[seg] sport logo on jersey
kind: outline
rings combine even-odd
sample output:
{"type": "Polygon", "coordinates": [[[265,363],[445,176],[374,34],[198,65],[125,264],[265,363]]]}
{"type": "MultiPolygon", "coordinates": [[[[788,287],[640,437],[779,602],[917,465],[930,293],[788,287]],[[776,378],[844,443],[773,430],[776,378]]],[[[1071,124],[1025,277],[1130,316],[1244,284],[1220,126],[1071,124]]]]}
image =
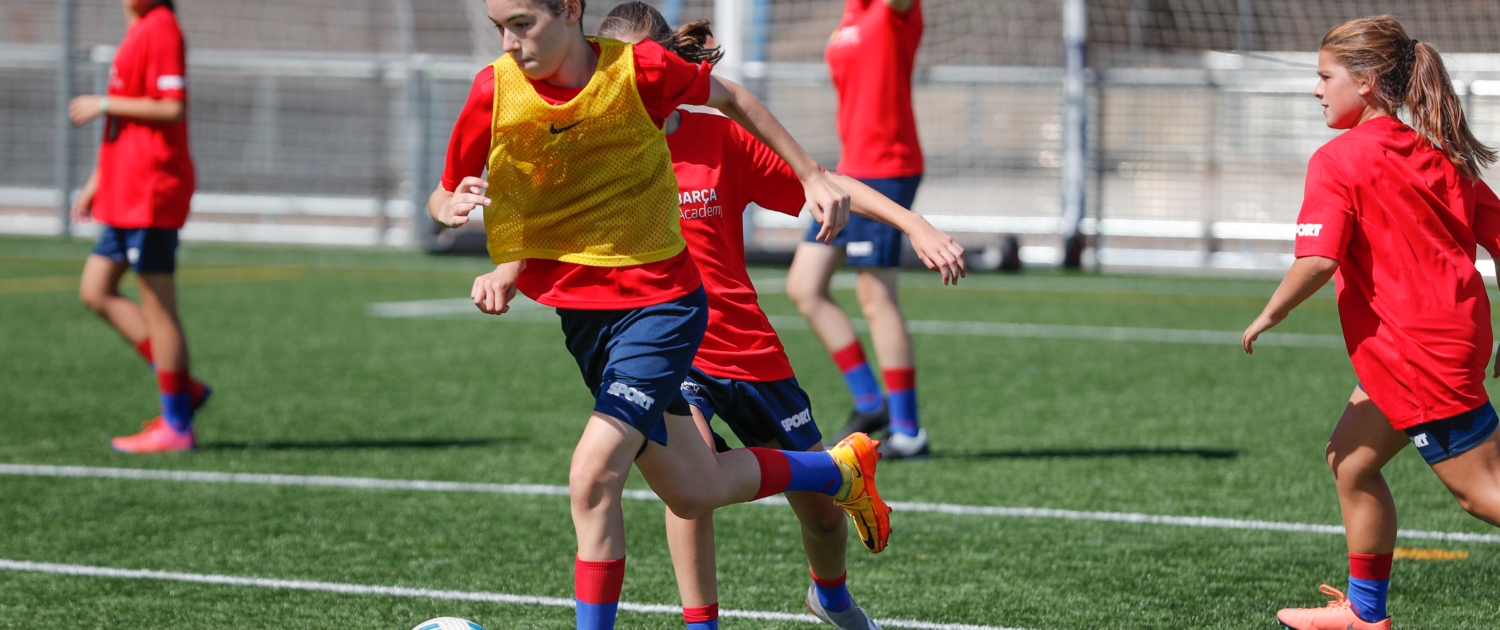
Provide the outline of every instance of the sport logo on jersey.
{"type": "Polygon", "coordinates": [[[607,391],[608,394],[620,397],[645,409],[649,409],[654,403],[654,398],[647,395],[634,388],[618,382],[612,382],[607,391]]]}
{"type": "Polygon", "coordinates": [[[1296,236],[1300,237],[1303,236],[1318,236],[1323,226],[1322,224],[1297,224],[1296,229],[1296,236]]]}
{"type": "Polygon", "coordinates": [[[792,431],[811,422],[812,420],[810,409],[804,409],[804,410],[788,418],[781,420],[780,423],[785,431],[792,431]]]}

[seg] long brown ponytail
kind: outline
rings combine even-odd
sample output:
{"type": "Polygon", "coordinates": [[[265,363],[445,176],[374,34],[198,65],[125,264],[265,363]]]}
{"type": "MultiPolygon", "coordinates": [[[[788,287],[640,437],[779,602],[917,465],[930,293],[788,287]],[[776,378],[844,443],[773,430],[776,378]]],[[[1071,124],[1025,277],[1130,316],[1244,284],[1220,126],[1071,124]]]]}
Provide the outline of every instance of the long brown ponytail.
{"type": "Polygon", "coordinates": [[[712,36],[709,19],[702,19],[682,25],[674,31],[658,11],[644,2],[628,2],[615,7],[600,23],[595,32],[600,36],[627,41],[636,41],[641,38],[650,39],[689,62],[696,63],[706,61],[712,64],[717,63],[724,53],[718,47],[710,48],[706,45],[712,36]]]}
{"type": "Polygon", "coordinates": [[[1320,49],[1330,51],[1355,79],[1373,80],[1374,94],[1393,115],[1404,106],[1409,110],[1414,129],[1429,142],[1438,147],[1469,178],[1478,178],[1478,170],[1494,163],[1497,158],[1496,151],[1480,143],[1468,127],[1462,107],[1439,53],[1434,47],[1410,38],[1399,21],[1387,14],[1348,21],[1330,30],[1323,39],[1320,49]]]}

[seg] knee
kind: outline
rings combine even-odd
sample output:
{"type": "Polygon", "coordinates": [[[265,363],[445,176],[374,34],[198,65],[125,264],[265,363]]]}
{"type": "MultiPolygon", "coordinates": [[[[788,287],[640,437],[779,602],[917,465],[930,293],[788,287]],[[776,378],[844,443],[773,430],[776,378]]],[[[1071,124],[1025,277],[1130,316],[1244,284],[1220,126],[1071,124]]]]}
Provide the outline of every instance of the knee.
{"type": "Polygon", "coordinates": [[[787,286],[787,296],[804,314],[821,303],[828,300],[825,290],[812,282],[798,282],[789,278],[787,286]]]}
{"type": "Polygon", "coordinates": [[[87,284],[82,284],[79,290],[79,299],[88,309],[96,313],[103,313],[106,302],[109,296],[107,292],[96,287],[93,287],[87,284]]]}
{"type": "Polygon", "coordinates": [[[569,494],[572,507],[575,511],[590,511],[609,501],[615,475],[597,463],[575,459],[570,469],[569,480],[569,494]]]}
{"type": "Polygon", "coordinates": [[[1455,492],[1454,496],[1462,508],[1473,516],[1492,525],[1500,527],[1500,490],[1492,490],[1478,494],[1462,493],[1455,492]]]}
{"type": "Polygon", "coordinates": [[[715,507],[712,502],[704,497],[690,493],[675,493],[668,495],[659,495],[672,513],[681,519],[693,520],[711,515],[715,507]]]}

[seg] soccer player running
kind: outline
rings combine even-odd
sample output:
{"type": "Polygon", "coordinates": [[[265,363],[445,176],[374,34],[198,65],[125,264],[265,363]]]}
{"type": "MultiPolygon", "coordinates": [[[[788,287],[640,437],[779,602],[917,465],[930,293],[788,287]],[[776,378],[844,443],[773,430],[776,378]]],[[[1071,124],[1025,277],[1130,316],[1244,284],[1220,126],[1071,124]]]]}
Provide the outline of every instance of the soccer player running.
{"type": "Polygon", "coordinates": [[[138,434],[111,440],[113,449],[132,454],[195,449],[194,413],[207,399],[211,390],[190,376],[186,339],[178,316],[174,279],[178,233],[185,222],[195,185],[195,172],[189,153],[186,117],[185,46],[171,0],[122,0],[128,29],[110,68],[107,94],[74,97],[67,112],[76,126],[104,116],[104,127],[97,167],[71,207],[74,222],[96,221],[104,225],[100,238],[85,264],[80,287],[81,301],[107,321],[155,368],[160,392],[160,414],[138,434]],[[119,295],[119,282],[128,269],[136,272],[140,291],[140,304],[119,295]]]}
{"type": "Polygon", "coordinates": [[[753,448],[715,454],[697,431],[680,391],[708,323],[707,298],[678,226],[678,191],[661,123],[680,104],[704,104],[719,109],[752,132],[791,164],[815,214],[825,220],[830,239],[846,219],[848,199],[754,97],[738,86],[711,78],[709,64],[690,64],[649,41],[634,46],[582,35],[583,0],[486,0],[487,12],[498,28],[506,54],[478,74],[454,130],[443,180],[428,202],[434,221],[453,228],[462,225],[481,207],[495,271],[477,278],[470,296],[484,313],[503,314],[516,291],[558,309],[568,346],[596,402],[573,455],[569,477],[572,516],[578,541],[575,569],[576,619],[581,630],[612,629],[623,580],[625,545],[621,495],[632,464],[676,515],[693,519],[719,507],[792,490],[826,493],[855,518],[870,551],[883,550],[889,533],[888,509],[873,485],[878,443],[858,433],[825,454],[753,448]]]}
{"type": "Polygon", "coordinates": [[[1347,594],[1324,584],[1320,590],[1336,599],[1323,608],[1280,610],[1277,620],[1295,630],[1390,630],[1386,599],[1397,529],[1396,506],[1380,469],[1411,442],[1468,513],[1500,527],[1500,438],[1495,433],[1497,418],[1482,382],[1493,341],[1486,287],[1475,268],[1476,243],[1500,259],[1500,200],[1478,177],[1478,169],[1493,163],[1497,154],[1473,137],[1437,49],[1409,37],[1400,23],[1387,15],[1347,21],[1328,32],[1320,45],[1317,89],[1328,127],[1349,130],[1327,143],[1311,157],[1297,233],[1295,263],[1264,310],[1243,334],[1244,350],[1332,277],[1336,282],[1340,320],[1358,382],[1327,444],[1326,457],[1336,482],[1348,544],[1350,569],[1347,594]],[[1408,108],[1414,129],[1394,117],[1402,107],[1408,108]]]}
{"type": "MultiPolygon", "coordinates": [[[[815,224],[796,251],[788,278],[788,293],[833,358],[854,398],[854,410],[835,440],[856,432],[873,433],[889,426],[890,434],[880,449],[889,458],[922,458],[929,454],[927,432],[919,425],[913,349],[896,297],[902,234],[894,227],[863,217],[853,217],[832,243],[816,238],[822,228],[815,224]],[[841,262],[857,268],[857,293],[882,368],[888,395],[882,395],[850,318],[829,295],[829,283],[841,262]]],[[[923,28],[921,0],[845,0],[845,12],[824,53],[839,97],[838,129],[843,149],[838,171],[861,181],[906,208],[911,208],[924,168],[911,101],[911,75],[923,28]]]]}
{"type": "MultiPolygon", "coordinates": [[[[745,268],[742,216],[749,202],[796,217],[805,204],[803,187],[785,161],[735,123],[724,117],[676,110],[667,118],[664,128],[677,180],[682,230],[707,291],[709,323],[683,390],[706,445],[718,441],[707,424],[717,414],[745,445],[803,451],[822,451],[821,435],[813,419],[808,396],[798,384],[780,340],[758,304],[756,292],[745,268]]],[[[798,516],[813,581],[806,594],[806,605],[818,618],[845,630],[879,629],[851,597],[845,584],[847,527],[840,509],[824,493],[792,492],[785,495],[798,516]]],[[[688,630],[716,630],[718,605],[712,513],[688,521],[667,510],[666,523],[688,630]]],[[[854,179],[835,177],[840,187],[850,192],[852,212],[898,226],[911,235],[914,248],[929,268],[940,271],[946,284],[965,274],[962,247],[919,217],[854,179]]],[[[598,26],[598,35],[633,43],[648,38],[690,62],[716,62],[723,53],[707,46],[710,35],[707,19],[687,24],[673,31],[658,11],[641,1],[618,5],[598,26]]]]}

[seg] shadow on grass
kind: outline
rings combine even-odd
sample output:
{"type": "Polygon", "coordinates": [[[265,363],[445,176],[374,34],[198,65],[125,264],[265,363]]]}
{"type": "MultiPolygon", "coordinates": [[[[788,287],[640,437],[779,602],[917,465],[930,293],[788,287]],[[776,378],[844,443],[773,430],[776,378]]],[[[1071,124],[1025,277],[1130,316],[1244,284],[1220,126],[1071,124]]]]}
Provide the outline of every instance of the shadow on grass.
{"type": "Polygon", "coordinates": [[[355,449],[423,449],[491,446],[521,442],[524,438],[482,438],[480,439],[407,439],[306,442],[227,442],[203,444],[198,445],[198,450],[332,450],[355,449]]]}
{"type": "Polygon", "coordinates": [[[1025,459],[1070,458],[1134,457],[1190,456],[1206,459],[1235,459],[1241,452],[1235,449],[1178,448],[1160,448],[1140,447],[1134,448],[1071,449],[964,452],[938,452],[933,454],[932,458],[953,459],[1025,459]]]}

